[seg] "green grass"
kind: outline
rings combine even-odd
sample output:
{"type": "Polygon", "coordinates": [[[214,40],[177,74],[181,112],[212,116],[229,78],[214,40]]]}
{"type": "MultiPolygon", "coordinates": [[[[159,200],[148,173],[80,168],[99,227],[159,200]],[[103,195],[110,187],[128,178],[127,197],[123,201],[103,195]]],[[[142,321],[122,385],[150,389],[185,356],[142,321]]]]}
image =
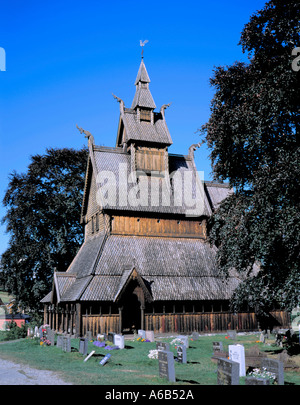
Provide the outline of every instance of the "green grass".
{"type": "MultiPolygon", "coordinates": [[[[42,347],[35,339],[25,339],[15,342],[0,344],[0,357],[20,363],[25,363],[32,367],[54,371],[67,381],[77,385],[162,385],[217,385],[217,364],[211,360],[212,352],[212,342],[217,340],[223,342],[223,346],[226,351],[229,344],[242,343],[246,349],[253,345],[258,338],[258,335],[239,336],[235,342],[226,339],[224,335],[200,337],[198,341],[189,341],[190,346],[187,350],[187,364],[182,364],[175,362],[176,383],[171,383],[160,378],[158,374],[158,360],[147,358],[149,350],[157,348],[155,343],[125,340],[126,347],[122,350],[109,351],[98,347],[89,342],[88,353],[95,349],[95,353],[87,362],[83,362],[84,356],[78,352],[79,344],[79,339],[71,339],[72,353],[66,353],[55,346],[42,347]],[[103,367],[98,363],[108,353],[112,354],[109,360],[103,367]]],[[[296,371],[285,371],[285,383],[300,385],[300,373],[296,371]]],[[[276,358],[280,348],[259,343],[260,350],[265,350],[269,356],[276,358]]],[[[175,346],[171,346],[171,350],[176,354],[175,346]]],[[[240,385],[244,384],[244,378],[240,378],[240,385]]],[[[162,339],[169,342],[173,339],[162,339]]]]}

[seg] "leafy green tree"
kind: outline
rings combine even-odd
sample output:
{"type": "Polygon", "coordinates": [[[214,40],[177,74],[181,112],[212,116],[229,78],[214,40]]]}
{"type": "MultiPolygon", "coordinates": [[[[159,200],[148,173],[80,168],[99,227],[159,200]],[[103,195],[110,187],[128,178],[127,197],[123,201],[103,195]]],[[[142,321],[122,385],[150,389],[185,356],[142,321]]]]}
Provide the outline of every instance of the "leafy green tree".
{"type": "Polygon", "coordinates": [[[210,84],[216,89],[211,104],[211,115],[208,121],[202,128],[202,134],[211,152],[212,167],[215,179],[223,181],[227,179],[235,192],[224,201],[212,217],[209,224],[209,233],[210,241],[218,246],[218,261],[220,269],[227,274],[234,268],[239,272],[242,278],[247,277],[233,297],[233,305],[237,311],[246,302],[258,311],[266,312],[274,306],[290,309],[300,302],[300,280],[299,257],[300,234],[299,193],[300,166],[299,151],[300,113],[300,72],[295,66],[295,49],[300,47],[300,1],[282,0],[274,0],[266,3],[264,8],[252,15],[242,32],[240,42],[244,53],[248,54],[249,63],[235,62],[232,66],[216,67],[210,84]],[[250,273],[255,263],[260,267],[258,274],[250,273]]]}
{"type": "Polygon", "coordinates": [[[1,223],[6,224],[7,231],[10,235],[9,247],[3,254],[1,258],[1,265],[0,280],[5,285],[5,289],[16,297],[16,302],[20,307],[33,309],[38,308],[40,299],[48,293],[51,288],[54,268],[58,271],[65,271],[76,253],[83,240],[83,229],[79,222],[84,184],[84,177],[87,161],[87,150],[84,148],[78,151],[71,149],[47,149],[46,154],[32,156],[27,173],[19,174],[15,172],[10,175],[9,185],[3,201],[7,212],[1,223]]]}

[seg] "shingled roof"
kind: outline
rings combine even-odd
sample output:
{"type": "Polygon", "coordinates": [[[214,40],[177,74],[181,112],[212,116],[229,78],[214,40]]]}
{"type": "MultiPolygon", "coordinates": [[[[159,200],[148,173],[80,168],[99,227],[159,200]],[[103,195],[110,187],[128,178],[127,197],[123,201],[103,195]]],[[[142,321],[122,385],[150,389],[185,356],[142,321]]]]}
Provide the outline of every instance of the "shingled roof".
{"type": "Polygon", "coordinates": [[[76,261],[72,263],[66,273],[56,273],[54,287],[60,301],[115,301],[126,282],[131,272],[134,268],[148,290],[153,300],[228,300],[240,281],[234,277],[224,278],[220,276],[216,267],[215,256],[216,251],[205,242],[197,239],[177,238],[172,239],[147,237],[110,235],[105,240],[101,235],[93,238],[93,242],[89,241],[85,242],[81,249],[81,255],[90,254],[90,262],[95,263],[95,268],[78,267],[76,261]],[[101,248],[101,255],[98,254],[101,248]]]}

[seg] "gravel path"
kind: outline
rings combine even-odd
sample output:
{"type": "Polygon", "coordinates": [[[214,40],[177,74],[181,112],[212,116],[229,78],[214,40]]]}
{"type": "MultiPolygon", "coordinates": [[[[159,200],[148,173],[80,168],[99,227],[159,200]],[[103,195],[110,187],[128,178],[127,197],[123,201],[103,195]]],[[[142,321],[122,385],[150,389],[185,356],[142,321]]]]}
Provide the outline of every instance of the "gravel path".
{"type": "Polygon", "coordinates": [[[73,385],[64,381],[55,373],[51,371],[45,370],[40,370],[32,368],[26,365],[18,364],[0,358],[0,385],[73,385]]]}

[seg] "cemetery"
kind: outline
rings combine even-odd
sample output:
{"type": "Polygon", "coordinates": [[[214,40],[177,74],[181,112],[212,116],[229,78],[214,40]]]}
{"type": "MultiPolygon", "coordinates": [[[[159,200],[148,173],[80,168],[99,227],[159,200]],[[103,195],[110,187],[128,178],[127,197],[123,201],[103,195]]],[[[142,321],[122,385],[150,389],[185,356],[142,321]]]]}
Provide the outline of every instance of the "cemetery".
{"type": "Polygon", "coordinates": [[[264,340],[261,332],[235,333],[231,330],[226,333],[212,334],[196,333],[185,335],[177,335],[155,334],[151,331],[140,330],[133,335],[122,335],[111,332],[93,336],[89,333],[79,338],[69,334],[59,334],[46,325],[29,328],[27,337],[16,342],[0,345],[0,357],[20,362],[24,361],[31,366],[58,372],[68,381],[76,385],[240,385],[300,385],[300,354],[290,355],[286,349],[276,344],[276,333],[263,334],[264,340]]]}

